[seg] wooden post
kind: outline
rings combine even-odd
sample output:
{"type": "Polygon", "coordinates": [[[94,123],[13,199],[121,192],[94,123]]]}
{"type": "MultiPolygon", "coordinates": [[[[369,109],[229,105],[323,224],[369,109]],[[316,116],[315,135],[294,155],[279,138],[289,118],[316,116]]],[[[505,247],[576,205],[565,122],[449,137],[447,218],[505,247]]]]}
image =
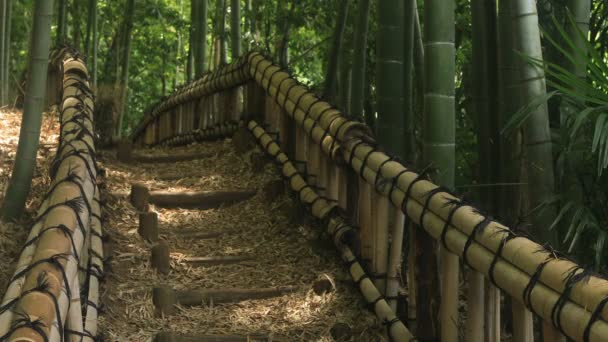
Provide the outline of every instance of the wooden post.
{"type": "Polygon", "coordinates": [[[500,342],[501,331],[500,326],[500,290],[493,285],[490,281],[486,279],[485,288],[485,302],[486,306],[485,323],[485,341],[492,342],[500,342]]]}
{"type": "Polygon", "coordinates": [[[151,266],[156,269],[159,273],[164,274],[168,274],[170,271],[170,253],[168,244],[162,240],[151,248],[151,256],[150,260],[151,262],[151,266]]]}
{"type": "Polygon", "coordinates": [[[155,242],[158,241],[158,215],[154,212],[144,212],[139,214],[139,225],[138,232],[140,236],[149,241],[155,242]]]}
{"type": "Polygon", "coordinates": [[[465,329],[465,341],[483,341],[484,337],[484,329],[483,325],[485,313],[484,312],[485,305],[484,298],[484,285],[485,283],[483,275],[471,269],[467,270],[467,280],[468,285],[467,298],[467,317],[465,329]]]}
{"type": "Polygon", "coordinates": [[[246,85],[247,91],[247,97],[246,114],[245,116],[249,118],[258,122],[263,122],[265,115],[265,93],[263,88],[255,81],[251,81],[246,85]]]}
{"type": "Polygon", "coordinates": [[[400,208],[391,207],[391,215],[393,218],[391,225],[391,236],[390,257],[388,261],[387,278],[386,295],[389,305],[394,312],[397,312],[397,299],[400,282],[398,275],[401,268],[402,256],[402,248],[404,236],[404,231],[405,217],[400,208]]]}
{"type": "Polygon", "coordinates": [[[118,142],[117,147],[117,152],[116,157],[118,161],[125,163],[130,163],[132,160],[132,153],[133,145],[130,139],[123,139],[118,142]]]}
{"type": "Polygon", "coordinates": [[[373,190],[372,201],[373,199],[372,206],[375,206],[374,215],[374,233],[373,231],[374,242],[373,271],[376,275],[375,283],[380,292],[384,295],[386,292],[386,283],[389,241],[388,231],[390,212],[390,207],[389,199],[373,190]]]}
{"type": "Polygon", "coordinates": [[[533,317],[531,312],[521,303],[517,299],[511,298],[512,315],[513,323],[513,341],[532,342],[534,341],[533,321],[533,317]]]}
{"type": "Polygon", "coordinates": [[[149,190],[145,184],[141,183],[134,183],[131,187],[131,192],[130,199],[133,206],[139,211],[148,211],[149,195],[149,190]]]}
{"type": "Polygon", "coordinates": [[[373,231],[371,197],[371,191],[372,193],[371,185],[367,184],[364,180],[360,180],[359,206],[358,207],[359,221],[360,231],[359,238],[361,246],[360,254],[364,262],[369,266],[373,258],[373,231]]]}

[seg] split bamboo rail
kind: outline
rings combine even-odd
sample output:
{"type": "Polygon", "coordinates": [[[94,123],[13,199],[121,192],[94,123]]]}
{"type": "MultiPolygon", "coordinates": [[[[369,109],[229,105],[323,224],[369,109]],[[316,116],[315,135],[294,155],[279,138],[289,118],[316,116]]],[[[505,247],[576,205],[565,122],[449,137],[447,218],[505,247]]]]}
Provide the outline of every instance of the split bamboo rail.
{"type": "MultiPolygon", "coordinates": [[[[358,227],[349,249],[361,262],[361,272],[370,274],[378,291],[385,296],[391,312],[395,310],[399,286],[398,277],[402,258],[408,260],[410,271],[400,278],[408,278],[410,295],[417,292],[412,255],[401,255],[402,243],[421,230],[426,231],[444,248],[459,256],[467,267],[471,288],[488,292],[485,296],[470,289],[467,307],[471,317],[486,317],[486,324],[470,321],[466,325],[466,336],[487,336],[500,336],[500,324],[495,324],[498,317],[501,294],[493,295],[493,287],[482,286],[481,276],[512,299],[513,335],[523,341],[532,341],[533,312],[542,319],[544,341],[572,339],[583,341],[608,341],[608,281],[505,226],[460,199],[449,191],[434,184],[422,173],[417,173],[380,149],[369,129],[317,96],[265,56],[252,52],[179,90],[173,95],[150,110],[132,136],[133,142],[146,145],[165,143],[182,144],[192,142],[195,134],[227,123],[253,119],[263,124],[268,133],[261,134],[261,127],[247,127],[263,136],[274,135],[272,140],[265,139],[262,148],[266,151],[276,143],[293,161],[293,169],[298,170],[307,185],[299,191],[300,198],[318,193],[320,199],[311,204],[314,217],[326,217],[315,206],[327,202],[327,208],[340,208],[342,224],[358,227]]],[[[453,305],[458,302],[458,293],[442,293],[442,305],[453,305]]],[[[441,336],[444,341],[456,340],[457,336],[441,336]]]]}
{"type": "Polygon", "coordinates": [[[38,211],[38,215],[31,229],[0,307],[0,341],[97,341],[97,319],[99,304],[99,285],[103,272],[103,258],[101,216],[93,131],[93,95],[89,87],[87,67],[77,53],[64,49],[51,54],[51,73],[60,73],[49,78],[56,83],[48,83],[47,99],[49,103],[59,103],[61,128],[59,146],[50,171],[51,185],[38,211]]]}

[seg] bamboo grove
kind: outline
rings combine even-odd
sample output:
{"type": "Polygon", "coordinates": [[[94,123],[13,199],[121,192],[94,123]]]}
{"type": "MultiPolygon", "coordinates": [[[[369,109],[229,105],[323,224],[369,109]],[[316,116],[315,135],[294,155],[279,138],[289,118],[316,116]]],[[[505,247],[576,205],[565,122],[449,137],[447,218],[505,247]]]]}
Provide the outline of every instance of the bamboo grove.
{"type": "Polygon", "coordinates": [[[23,123],[15,164],[2,209],[4,220],[22,216],[33,174],[43,107],[59,103],[61,135],[51,186],[30,233],[0,311],[0,337],[55,341],[69,334],[95,340],[99,278],[103,270],[95,146],[174,147],[230,137],[236,144],[250,140],[277,165],[286,185],[335,246],[358,290],[391,340],[498,341],[509,333],[514,341],[603,341],[608,339],[608,280],[599,274],[606,272],[608,133],[608,62],[608,6],[601,0],[347,0],[325,1],[197,0],[121,1],[35,0],[19,2],[0,0],[0,108],[23,107],[23,123]],[[33,16],[31,47],[24,47],[29,28],[14,19],[33,16]],[[58,48],[47,63],[51,40],[58,48]],[[41,99],[46,78],[46,103],[41,99]]]}
{"type": "MultiPolygon", "coordinates": [[[[188,143],[204,132],[222,123],[246,118],[233,108],[239,108],[235,92],[244,94],[243,112],[267,123],[270,131],[283,138],[276,142],[254,122],[247,124],[263,147],[283,168],[283,173],[300,198],[311,207],[313,215],[324,221],[330,220],[330,231],[334,236],[342,225],[331,220],[355,220],[359,227],[360,259],[368,261],[369,271],[376,287],[390,302],[396,295],[388,292],[390,276],[383,280],[373,274],[384,274],[399,269],[402,238],[389,241],[388,236],[403,236],[404,221],[417,225],[418,234],[425,233],[455,257],[460,257],[473,279],[479,274],[519,305],[512,305],[513,317],[528,317],[529,321],[514,324],[514,333],[523,336],[531,333],[532,316],[527,314],[528,310],[542,317],[544,336],[567,336],[576,340],[600,341],[605,338],[606,323],[603,319],[606,281],[591,274],[582,267],[555,255],[553,251],[504,226],[452,194],[447,188],[438,186],[377,148],[373,135],[366,126],[345,116],[342,112],[312,93],[284,70],[259,53],[249,53],[233,63],[206,75],[154,107],[131,138],[137,143],[155,145],[173,136],[192,137],[181,142],[188,143]],[[327,198],[337,203],[344,215],[323,214],[322,205],[307,193],[305,178],[327,198]],[[296,167],[286,162],[291,158],[295,161],[306,161],[306,173],[294,181],[296,167]],[[229,113],[225,117],[213,118],[212,113],[229,113]],[[282,151],[292,151],[290,158],[282,151]],[[351,200],[358,191],[358,200],[351,200]]],[[[446,284],[442,289],[456,287],[455,292],[441,293],[441,306],[453,305],[458,292],[458,276],[455,283],[446,284]]],[[[486,317],[490,312],[483,313],[483,302],[472,298],[468,307],[471,317],[486,317]]],[[[484,336],[484,325],[477,322],[467,322],[467,335],[484,336]]],[[[419,271],[408,277],[409,286],[416,286],[416,293],[421,293],[419,271]]],[[[442,323],[442,339],[451,340],[457,338],[449,327],[442,323]]],[[[422,297],[418,296],[415,301],[417,314],[429,309],[421,307],[422,297]]],[[[337,247],[343,249],[348,240],[336,238],[337,247]]],[[[440,275],[445,279],[445,272],[454,271],[444,268],[440,275]]],[[[500,322],[492,328],[499,331],[500,322]]],[[[400,335],[396,340],[409,340],[400,335]]],[[[410,253],[405,260],[415,257],[410,253]]],[[[358,284],[363,277],[355,279],[358,284]]]]}

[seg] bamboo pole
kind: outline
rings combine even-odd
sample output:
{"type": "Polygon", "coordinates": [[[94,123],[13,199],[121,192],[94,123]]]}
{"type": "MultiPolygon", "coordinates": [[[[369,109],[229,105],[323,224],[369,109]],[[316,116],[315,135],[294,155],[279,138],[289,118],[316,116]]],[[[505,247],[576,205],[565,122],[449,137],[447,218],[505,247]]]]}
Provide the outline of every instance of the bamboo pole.
{"type": "Polygon", "coordinates": [[[402,247],[404,236],[404,231],[405,217],[401,211],[392,207],[391,210],[393,219],[391,226],[391,234],[390,257],[388,261],[386,295],[391,308],[395,313],[397,310],[397,302],[396,298],[398,294],[399,286],[399,280],[398,273],[401,268],[402,258],[402,247]]]}
{"type": "Polygon", "coordinates": [[[389,336],[395,341],[410,341],[413,337],[407,328],[396,316],[364,270],[350,248],[342,242],[343,235],[354,229],[346,224],[342,218],[332,210],[337,204],[331,204],[321,197],[309,187],[285,154],[281,152],[280,148],[264,130],[256,122],[252,121],[247,125],[261,146],[265,147],[267,153],[275,158],[278,164],[282,166],[282,172],[284,176],[288,177],[291,188],[297,193],[299,198],[303,203],[311,205],[311,214],[320,219],[325,219],[329,217],[328,231],[334,238],[334,242],[341,254],[342,258],[349,265],[349,273],[358,285],[359,289],[368,303],[374,303],[373,310],[379,319],[383,322],[387,322],[389,336]]]}
{"type": "Polygon", "coordinates": [[[485,304],[484,287],[485,282],[483,275],[473,270],[469,269],[467,272],[468,277],[467,278],[468,289],[467,294],[467,318],[465,328],[465,341],[484,341],[484,302],[485,304]]]}
{"type": "Polygon", "coordinates": [[[389,236],[389,229],[390,203],[387,197],[379,195],[374,192],[373,201],[375,210],[373,211],[375,215],[373,236],[374,240],[373,270],[376,274],[375,284],[382,294],[386,294],[388,262],[389,236]]]}

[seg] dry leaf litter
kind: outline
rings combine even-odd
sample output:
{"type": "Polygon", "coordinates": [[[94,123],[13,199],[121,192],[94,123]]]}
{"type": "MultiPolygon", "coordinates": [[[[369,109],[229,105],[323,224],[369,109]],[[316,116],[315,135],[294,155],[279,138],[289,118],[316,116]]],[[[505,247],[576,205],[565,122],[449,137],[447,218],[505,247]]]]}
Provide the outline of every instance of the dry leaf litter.
{"type": "Polygon", "coordinates": [[[102,295],[106,311],[100,318],[100,329],[107,341],[150,341],[160,330],[170,330],[183,334],[241,334],[266,333],[286,341],[332,341],[330,330],[335,323],[347,323],[353,330],[351,341],[381,341],[382,324],[370,313],[331,246],[325,247],[319,252],[317,237],[321,227],[292,224],[279,208],[291,198],[286,195],[271,201],[264,198],[261,190],[266,183],[280,177],[274,164],[268,164],[262,173],[253,173],[248,154],[241,155],[234,151],[230,140],[201,143],[179,148],[147,150],[146,154],[168,154],[209,152],[213,157],[187,162],[144,164],[127,164],[116,162],[112,151],[102,151],[99,159],[107,174],[104,229],[111,241],[107,246],[111,255],[109,272],[102,295]],[[150,208],[158,213],[160,238],[167,241],[171,249],[172,271],[168,276],[159,275],[149,266],[150,245],[137,235],[138,214],[130,204],[127,196],[132,182],[144,182],[151,190],[194,191],[254,189],[259,193],[248,201],[217,209],[197,210],[150,208]],[[237,304],[207,305],[199,307],[180,307],[174,316],[155,318],[151,295],[152,286],[170,286],[176,289],[197,289],[258,288],[288,286],[298,286],[298,292],[271,299],[245,301],[237,304]],[[207,267],[191,267],[182,262],[185,257],[239,255],[252,256],[255,260],[241,264],[207,267]],[[318,297],[312,290],[313,281],[326,275],[336,282],[336,291],[318,297]],[[177,232],[195,229],[204,232],[222,232],[220,238],[204,240],[182,237],[177,232]]]}

